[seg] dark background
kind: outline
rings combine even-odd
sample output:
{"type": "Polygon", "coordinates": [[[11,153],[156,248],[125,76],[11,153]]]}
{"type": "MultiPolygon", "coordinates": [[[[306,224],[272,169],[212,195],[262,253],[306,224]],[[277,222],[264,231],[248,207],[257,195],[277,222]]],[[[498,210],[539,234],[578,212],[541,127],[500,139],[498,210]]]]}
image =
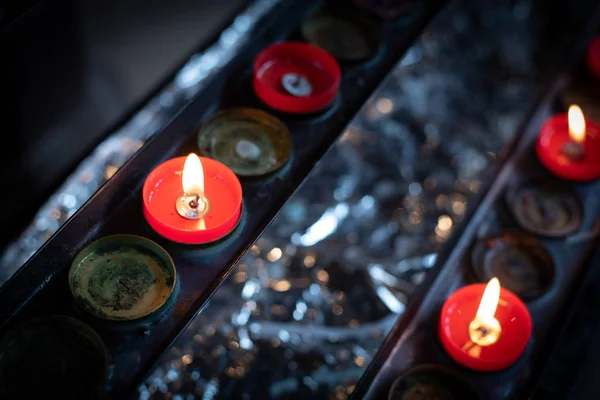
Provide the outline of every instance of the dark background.
{"type": "Polygon", "coordinates": [[[2,98],[0,131],[3,143],[0,147],[0,178],[2,182],[0,201],[0,250],[28,224],[39,207],[89,152],[166,81],[188,58],[193,52],[211,43],[249,1],[245,0],[127,0],[66,0],[32,1],[10,1],[0,6],[0,91],[2,98]]]}

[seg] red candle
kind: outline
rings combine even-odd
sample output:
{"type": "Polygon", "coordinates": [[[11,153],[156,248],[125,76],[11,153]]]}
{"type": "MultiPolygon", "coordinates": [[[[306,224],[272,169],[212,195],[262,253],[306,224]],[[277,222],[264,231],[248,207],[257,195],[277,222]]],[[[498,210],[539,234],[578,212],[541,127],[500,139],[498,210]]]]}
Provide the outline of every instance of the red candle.
{"type": "Polygon", "coordinates": [[[596,36],[591,42],[587,50],[586,58],[586,62],[589,70],[596,78],[600,79],[600,36],[596,36]]]}
{"type": "Polygon", "coordinates": [[[232,171],[218,161],[191,154],[187,157],[180,157],[169,160],[160,165],[149,174],[143,186],[143,201],[145,218],[151,227],[159,234],[172,241],[187,244],[204,244],[223,238],[236,227],[241,216],[242,200],[242,190],[240,182],[232,171]]]}
{"type": "Polygon", "coordinates": [[[341,70],[335,58],[321,48],[300,42],[282,42],[268,47],[258,54],[254,63],[253,87],[256,94],[262,101],[274,109],[290,113],[312,113],[324,109],[334,101],[341,81],[341,70]]]}
{"type": "Polygon", "coordinates": [[[458,363],[474,370],[483,371],[495,371],[504,369],[515,363],[524,351],[531,335],[532,329],[532,321],[528,310],[524,303],[513,293],[501,287],[497,278],[493,278],[488,284],[473,284],[459,289],[449,297],[443,306],[440,318],[439,334],[442,345],[449,355],[458,363]]]}
{"type": "Polygon", "coordinates": [[[571,106],[568,114],[562,114],[556,115],[547,120],[542,127],[536,143],[536,153],[541,163],[556,176],[569,180],[582,182],[594,180],[600,177],[600,130],[596,124],[584,118],[580,108],[576,106],[571,106]]]}

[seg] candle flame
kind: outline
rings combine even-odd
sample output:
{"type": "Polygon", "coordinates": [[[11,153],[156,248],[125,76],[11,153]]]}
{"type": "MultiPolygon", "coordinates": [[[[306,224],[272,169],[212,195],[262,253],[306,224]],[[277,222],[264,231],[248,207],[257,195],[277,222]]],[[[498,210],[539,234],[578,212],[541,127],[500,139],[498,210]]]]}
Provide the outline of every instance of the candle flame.
{"type": "Polygon", "coordinates": [[[572,141],[580,144],[584,142],[585,137],[586,133],[586,128],[585,119],[582,111],[580,107],[576,105],[571,105],[568,111],[568,116],[569,134],[572,141]]]}
{"type": "Polygon", "coordinates": [[[483,346],[487,346],[497,342],[502,329],[499,322],[495,317],[495,315],[500,298],[500,284],[498,278],[492,278],[487,285],[482,296],[476,315],[469,327],[469,334],[472,341],[477,344],[483,346]]]}
{"type": "Polygon", "coordinates": [[[493,319],[496,311],[500,296],[500,284],[498,278],[492,278],[487,285],[484,292],[478,309],[475,318],[483,322],[489,321],[493,319]]]}
{"type": "Polygon", "coordinates": [[[184,193],[191,194],[204,194],[204,177],[203,168],[199,157],[195,154],[191,152],[186,159],[183,170],[182,177],[182,184],[184,193]]]}

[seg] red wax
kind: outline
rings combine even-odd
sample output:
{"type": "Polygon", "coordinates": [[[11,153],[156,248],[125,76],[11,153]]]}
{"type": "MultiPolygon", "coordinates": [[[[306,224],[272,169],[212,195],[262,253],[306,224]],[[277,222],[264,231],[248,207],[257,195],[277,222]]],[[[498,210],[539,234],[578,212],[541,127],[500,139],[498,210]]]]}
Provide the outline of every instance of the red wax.
{"type": "Polygon", "coordinates": [[[501,326],[502,330],[497,342],[488,346],[480,346],[472,342],[469,335],[469,326],[475,316],[485,289],[486,284],[472,284],[458,290],[449,297],[443,306],[440,318],[439,334],[442,345],[450,356],[458,363],[474,370],[483,371],[495,371],[505,369],[517,361],[525,349],[532,333],[532,321],[528,309],[518,297],[508,290],[501,288],[500,299],[495,315],[501,326]]]}
{"type": "Polygon", "coordinates": [[[337,93],[341,78],[341,70],[335,58],[321,48],[300,42],[282,42],[268,47],[258,54],[254,63],[254,73],[253,84],[256,95],[265,103],[275,109],[290,113],[310,113],[322,110],[332,103],[337,93]],[[310,95],[303,97],[297,97],[287,92],[282,85],[283,76],[289,73],[297,74],[306,78],[312,86],[312,91],[310,95]]]}
{"type": "Polygon", "coordinates": [[[587,65],[589,70],[596,78],[600,79],[600,36],[596,36],[591,42],[587,50],[586,59],[587,65]]]}
{"type": "Polygon", "coordinates": [[[206,229],[201,229],[201,220],[188,219],[181,216],[176,209],[176,201],[183,191],[182,184],[182,172],[186,157],[178,157],[164,162],[152,171],[147,178],[143,187],[143,201],[145,218],[151,227],[159,234],[172,241],[187,244],[202,244],[217,240],[225,236],[235,228],[241,216],[242,200],[242,190],[240,182],[234,173],[222,163],[205,157],[200,157],[204,173],[205,195],[209,202],[210,208],[208,214],[203,218],[206,229]]]}
{"type": "Polygon", "coordinates": [[[590,120],[586,118],[586,135],[583,143],[584,153],[583,158],[579,160],[572,160],[563,153],[563,146],[570,141],[568,119],[567,113],[556,115],[548,119],[541,128],[536,145],[536,153],[541,163],[556,176],[573,181],[589,181],[594,180],[600,177],[600,130],[596,124],[590,120]]]}

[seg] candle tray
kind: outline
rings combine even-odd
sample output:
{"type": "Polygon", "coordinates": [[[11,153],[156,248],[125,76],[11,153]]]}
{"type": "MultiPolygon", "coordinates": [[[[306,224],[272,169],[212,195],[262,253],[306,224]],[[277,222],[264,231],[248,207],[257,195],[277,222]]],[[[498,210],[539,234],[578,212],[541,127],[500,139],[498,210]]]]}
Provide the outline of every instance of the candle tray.
{"type": "MultiPolygon", "coordinates": [[[[519,138],[505,157],[469,215],[439,256],[434,270],[411,300],[407,309],[392,330],[354,392],[352,398],[383,399],[401,399],[410,385],[419,381],[426,392],[436,385],[446,386],[455,398],[491,400],[521,398],[555,399],[566,398],[569,388],[565,385],[560,386],[562,393],[549,390],[547,384],[567,369],[577,364],[571,356],[567,364],[564,357],[576,346],[583,352],[590,340],[590,331],[585,336],[588,340],[578,340],[575,335],[588,320],[580,312],[571,317],[568,324],[561,323],[579,307],[575,303],[581,282],[587,281],[588,294],[598,287],[598,274],[592,267],[598,264],[600,253],[596,251],[596,236],[600,212],[600,181],[581,183],[561,181],[544,168],[538,160],[534,148],[540,127],[547,118],[557,112],[566,112],[567,107],[558,98],[559,93],[567,91],[571,81],[570,72],[575,65],[567,63],[564,70],[541,97],[521,128],[519,138]],[[478,255],[486,245],[504,240],[523,243],[535,257],[536,265],[547,267],[546,273],[538,277],[535,291],[525,291],[520,296],[529,309],[533,320],[533,334],[524,353],[518,361],[508,369],[496,372],[478,372],[459,365],[444,351],[438,336],[439,320],[443,302],[457,289],[468,284],[487,281],[475,265],[485,257],[478,255]],[[560,191],[570,190],[577,202],[571,205],[582,211],[577,227],[562,235],[542,234],[534,227],[519,223],[515,211],[515,191],[525,186],[536,187],[558,187],[560,191]],[[553,348],[561,359],[553,363],[550,358],[553,348]],[[554,373],[545,370],[554,366],[554,373]],[[546,381],[546,386],[537,384],[546,381]]],[[[596,13],[587,32],[583,35],[571,59],[580,62],[598,22],[596,13]]],[[[573,381],[577,372],[570,371],[573,381]]]]}
{"type": "MultiPolygon", "coordinates": [[[[300,184],[374,90],[442,5],[443,1],[434,1],[417,5],[412,12],[401,19],[375,23],[379,26],[377,51],[368,59],[362,62],[342,63],[342,78],[337,99],[325,111],[311,115],[293,116],[271,110],[255,97],[252,87],[252,64],[255,56],[268,45],[283,40],[302,40],[300,24],[305,17],[323,5],[322,1],[305,2],[282,2],[274,8],[253,33],[243,51],[208,84],[173,120],[166,128],[157,134],[125,165],[0,289],[0,337],[34,318],[58,314],[73,317],[91,326],[101,337],[107,350],[108,366],[106,379],[95,394],[96,398],[115,399],[129,396],[189,322],[206,303],[240,258],[300,184]],[[242,179],[243,191],[243,213],[239,226],[226,238],[207,246],[186,246],[170,242],[156,234],[145,221],[142,210],[142,186],[150,171],[167,159],[197,151],[197,132],[204,122],[217,112],[232,107],[253,107],[265,110],[281,119],[289,128],[294,143],[291,158],[279,171],[263,177],[242,179]],[[155,319],[141,324],[108,321],[93,317],[77,306],[70,291],[68,276],[70,265],[77,254],[91,242],[111,234],[133,234],[153,240],[169,252],[176,265],[178,286],[171,306],[155,319]]],[[[365,11],[353,8],[346,1],[333,6],[363,16],[365,11]]]]}
{"type": "MultiPolygon", "coordinates": [[[[572,305],[569,314],[565,316],[560,333],[533,393],[532,400],[555,400],[567,398],[600,398],[600,392],[595,380],[600,366],[598,362],[600,348],[596,340],[600,327],[600,315],[596,312],[600,301],[599,289],[600,285],[600,252],[597,248],[598,225],[596,225],[595,235],[589,239],[596,241],[596,248],[588,264],[584,279],[578,282],[576,293],[571,298],[572,305]]],[[[600,89],[600,84],[588,71],[586,66],[582,66],[569,86],[562,94],[558,108],[573,103],[580,105],[588,117],[597,121],[600,110],[600,99],[597,94],[600,89]]]]}

